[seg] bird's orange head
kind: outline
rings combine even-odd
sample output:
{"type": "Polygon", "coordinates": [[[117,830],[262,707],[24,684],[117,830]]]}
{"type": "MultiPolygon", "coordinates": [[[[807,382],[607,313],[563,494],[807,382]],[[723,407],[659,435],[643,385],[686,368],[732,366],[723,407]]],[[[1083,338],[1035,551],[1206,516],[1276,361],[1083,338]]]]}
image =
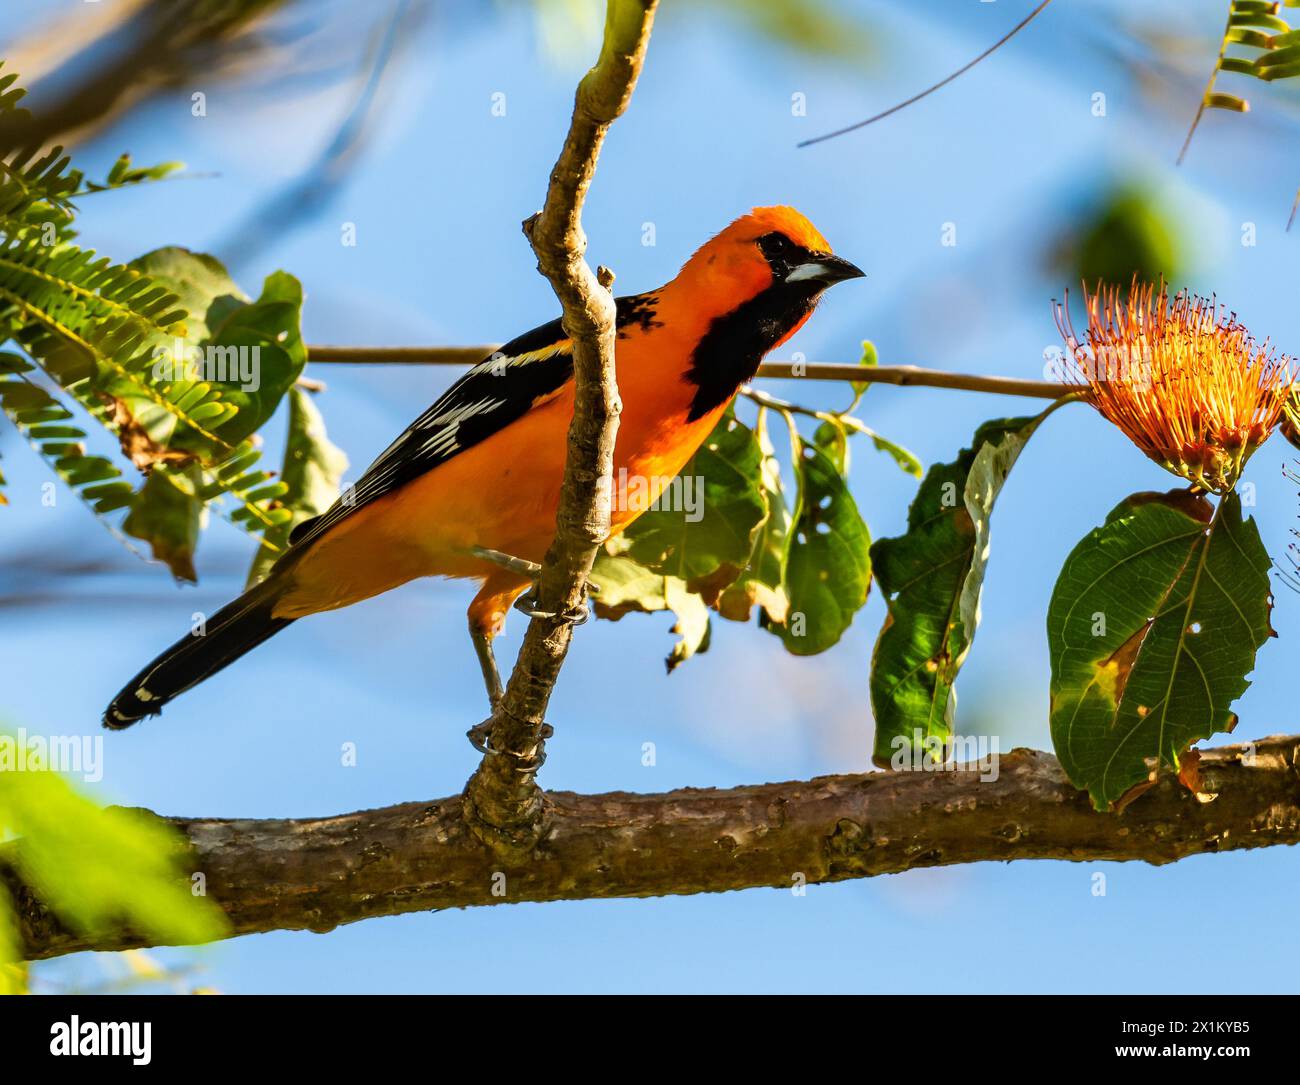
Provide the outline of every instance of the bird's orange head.
{"type": "Polygon", "coordinates": [[[683,378],[694,390],[686,420],[712,418],[756,372],[764,355],[793,336],[812,313],[823,292],[834,283],[864,275],[860,269],[834,254],[823,236],[802,214],[786,206],[756,208],[732,223],[692,255],[676,278],[654,294],[659,319],[688,341],[689,363],[683,378]]]}
{"type": "Polygon", "coordinates": [[[835,255],[825,238],[804,215],[789,206],[758,207],[733,222],[694,253],[683,268],[678,280],[688,286],[701,306],[719,313],[728,312],[737,305],[771,290],[815,297],[833,283],[864,275],[859,268],[835,255]]]}

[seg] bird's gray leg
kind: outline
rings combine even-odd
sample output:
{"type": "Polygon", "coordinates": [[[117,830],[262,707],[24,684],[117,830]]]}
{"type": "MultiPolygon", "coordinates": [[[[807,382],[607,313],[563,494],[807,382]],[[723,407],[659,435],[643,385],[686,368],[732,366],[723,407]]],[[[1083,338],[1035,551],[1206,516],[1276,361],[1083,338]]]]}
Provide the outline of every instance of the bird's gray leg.
{"type": "Polygon", "coordinates": [[[491,640],[487,633],[471,621],[470,626],[470,633],[482,672],[483,678],[491,709],[495,711],[502,698],[504,692],[499,670],[497,666],[491,640]]]}
{"type": "MultiPolygon", "coordinates": [[[[514,605],[515,609],[530,617],[559,618],[573,625],[583,624],[589,617],[589,612],[585,605],[562,614],[539,610],[537,606],[535,581],[542,569],[539,564],[488,548],[476,546],[471,548],[471,553],[475,556],[527,577],[535,582],[533,588],[517,599],[514,605]]],[[[476,635],[476,645],[486,678],[488,671],[488,663],[484,662],[484,652],[491,661],[491,647],[489,642],[480,647],[476,635]]],[[[493,661],[491,666],[497,687],[500,691],[500,680],[493,661]]],[[[592,595],[598,594],[598,586],[588,583],[588,593],[592,595]]],[[[487,680],[491,691],[491,680],[487,680]]]]}
{"type": "Polygon", "coordinates": [[[536,563],[485,547],[475,546],[470,548],[470,552],[475,556],[498,565],[510,571],[515,572],[534,581],[541,572],[541,566],[536,563]]]}

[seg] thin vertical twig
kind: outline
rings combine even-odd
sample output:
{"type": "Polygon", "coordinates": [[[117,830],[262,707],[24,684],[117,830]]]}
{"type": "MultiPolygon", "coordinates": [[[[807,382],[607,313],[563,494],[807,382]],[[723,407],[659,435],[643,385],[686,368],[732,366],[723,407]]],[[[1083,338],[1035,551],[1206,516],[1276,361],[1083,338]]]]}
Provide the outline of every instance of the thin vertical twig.
{"type": "Polygon", "coordinates": [[[575,404],[554,539],[536,585],[538,611],[554,616],[531,619],[503,698],[490,721],[490,748],[466,788],[466,817],[479,838],[504,854],[526,853],[541,833],[544,808],[534,774],[543,757],[546,706],[571,641],[572,625],[562,617],[586,606],[586,583],[599,547],[609,532],[609,482],[620,406],[614,368],[615,310],[609,271],[593,272],[584,259],[586,242],[580,215],[606,133],[628,105],[646,56],[657,0],[608,0],[603,42],[597,62],[578,85],[570,128],[550,181],[543,209],[523,224],[543,273],[563,306],[563,326],[574,347],[575,404]]]}

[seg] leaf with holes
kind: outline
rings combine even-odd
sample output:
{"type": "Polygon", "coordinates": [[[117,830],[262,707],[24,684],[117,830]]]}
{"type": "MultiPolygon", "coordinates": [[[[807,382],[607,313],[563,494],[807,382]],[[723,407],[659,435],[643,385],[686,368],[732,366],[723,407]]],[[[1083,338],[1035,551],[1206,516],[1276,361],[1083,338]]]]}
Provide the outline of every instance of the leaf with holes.
{"type": "Polygon", "coordinates": [[[785,573],[789,550],[793,517],[785,501],[779,464],[767,430],[767,411],[760,409],[754,433],[761,451],[760,484],[768,513],[755,535],[749,561],[739,577],[722,591],[715,605],[720,616],[735,621],[748,621],[756,604],[773,621],[784,623],[788,609],[784,586],[785,573]]]}
{"type": "Polygon", "coordinates": [[[1132,494],[1076,546],[1064,564],[1048,609],[1047,628],[1051,659],[1051,729],[1055,750],[1071,782],[1089,792],[1097,809],[1114,808],[1135,789],[1147,785],[1161,767],[1180,768],[1179,754],[1191,743],[1235,726],[1231,705],[1247,689],[1257,650],[1270,635],[1269,558],[1253,520],[1243,521],[1238,495],[1228,494],[1215,509],[1206,499],[1184,491],[1132,494]]]}
{"type": "Polygon", "coordinates": [[[826,433],[827,447],[799,440],[795,468],[798,485],[796,508],[784,583],[788,604],[786,620],[780,624],[760,614],[760,624],[780,638],[789,652],[796,655],[815,655],[836,644],[866,601],[871,579],[870,536],[834,457],[839,445],[826,433]]]}
{"type": "Polygon", "coordinates": [[[593,597],[595,613],[600,618],[616,621],[632,612],[649,613],[672,611],[678,619],[671,631],[679,636],[665,662],[669,672],[694,655],[707,650],[710,637],[709,610],[700,596],[687,590],[685,583],[678,578],[661,576],[626,557],[617,557],[601,550],[590,577],[599,590],[593,597]]]}
{"type": "Polygon", "coordinates": [[[703,592],[708,602],[740,575],[750,559],[755,534],[768,512],[761,482],[763,452],[754,433],[728,411],[662,496],[655,507],[640,516],[609,546],[612,553],[630,558],[651,571],[683,580],[689,590],[703,592]]]}
{"type": "Polygon", "coordinates": [[[888,613],[873,654],[870,687],[875,726],[873,761],[886,766],[899,750],[925,751],[933,747],[926,739],[948,739],[953,732],[954,682],[974,638],[989,545],[989,522],[993,505],[1019,453],[1040,422],[1042,416],[990,421],[977,429],[970,448],[962,450],[954,462],[934,465],[927,473],[909,510],[906,534],[877,541],[872,548],[873,571],[886,597],[888,613]]]}

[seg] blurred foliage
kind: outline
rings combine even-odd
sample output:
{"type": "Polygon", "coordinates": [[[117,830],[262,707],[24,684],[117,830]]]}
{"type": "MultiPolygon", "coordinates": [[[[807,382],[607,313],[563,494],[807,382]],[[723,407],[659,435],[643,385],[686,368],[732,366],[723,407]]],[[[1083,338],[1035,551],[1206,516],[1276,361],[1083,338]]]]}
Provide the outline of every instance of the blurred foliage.
{"type": "MultiPolygon", "coordinates": [[[[877,36],[869,21],[828,0],[706,0],[683,8],[671,4],[660,6],[657,21],[714,12],[730,18],[742,33],[755,34],[777,47],[813,57],[830,59],[858,66],[878,56],[877,36]]],[[[566,61],[590,56],[599,45],[605,6],[604,0],[532,0],[542,49],[545,54],[566,61]]]]}
{"type": "MultiPolygon", "coordinates": [[[[180,579],[195,580],[193,557],[210,508],[231,506],[229,519],[260,539],[262,553],[278,553],[296,509],[283,505],[291,485],[259,467],[258,431],[270,420],[307,363],[299,327],[303,292],[297,280],[282,271],[267,277],[260,296],[250,301],[215,258],[177,248],[162,248],[123,266],[75,245],[73,225],[80,197],[163,178],[177,168],[174,162],[141,170],[123,155],[103,182],[90,182],[57,147],[42,155],[25,148],[0,158],[0,338],[20,351],[0,353],[0,408],[61,479],[116,535],[140,538],[180,579]],[[115,438],[121,458],[87,451],[88,426],[115,438]],[[130,466],[147,476],[137,487],[123,472],[130,466]],[[119,524],[107,517],[125,511],[119,524]]],[[[326,441],[318,415],[309,430],[289,419],[297,456],[329,455],[324,446],[314,454],[305,445],[326,441]]],[[[22,94],[12,73],[0,77],[0,117],[19,113],[22,94]]]]}
{"type": "MultiPolygon", "coordinates": [[[[1300,0],[1230,0],[1227,21],[1214,65],[1178,158],[1182,162],[1206,110],[1214,109],[1243,114],[1250,110],[1249,100],[1239,95],[1218,90],[1219,75],[1226,73],[1246,76],[1268,83],[1300,76],[1300,29],[1293,29],[1281,13],[1282,8],[1300,7],[1300,0]]],[[[1293,222],[1300,203],[1300,189],[1292,206],[1288,230],[1293,222]]]]}
{"type": "Polygon", "coordinates": [[[1128,283],[1136,276],[1142,282],[1173,281],[1185,277],[1187,258],[1184,245],[1178,241],[1176,225],[1154,190],[1138,184],[1126,183],[1112,187],[1095,203],[1078,211],[1071,232],[1057,238],[1049,255],[1052,277],[1070,284],[1128,283]]]}
{"type": "MultiPolygon", "coordinates": [[[[0,835],[5,840],[0,858],[68,928],[91,939],[126,927],[161,943],[192,944],[213,940],[226,932],[225,916],[207,897],[193,895],[181,857],[180,839],[169,825],[146,811],[98,807],[48,768],[48,761],[33,765],[31,755],[17,752],[28,736],[0,731],[0,835]]],[[[16,993],[27,986],[12,899],[0,882],[0,993],[16,993]]]]}

